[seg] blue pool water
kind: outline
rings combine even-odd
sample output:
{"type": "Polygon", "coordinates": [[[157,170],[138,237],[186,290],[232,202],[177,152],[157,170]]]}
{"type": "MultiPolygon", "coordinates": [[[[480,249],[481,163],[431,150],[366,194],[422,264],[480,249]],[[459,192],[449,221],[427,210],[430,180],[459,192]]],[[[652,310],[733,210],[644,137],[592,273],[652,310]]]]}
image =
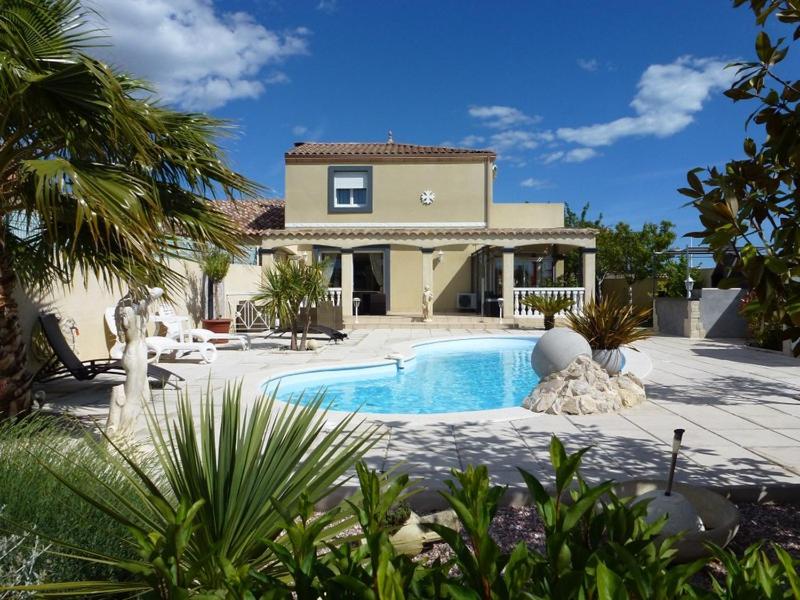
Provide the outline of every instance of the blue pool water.
{"type": "Polygon", "coordinates": [[[406,362],[404,369],[397,370],[396,364],[324,370],[287,375],[266,383],[265,389],[271,393],[277,386],[279,399],[286,401],[306,401],[323,389],[331,410],[352,412],[359,409],[363,412],[421,414],[484,410],[519,406],[539,380],[531,367],[530,358],[536,338],[473,338],[422,344],[415,347],[416,358],[406,362]]]}

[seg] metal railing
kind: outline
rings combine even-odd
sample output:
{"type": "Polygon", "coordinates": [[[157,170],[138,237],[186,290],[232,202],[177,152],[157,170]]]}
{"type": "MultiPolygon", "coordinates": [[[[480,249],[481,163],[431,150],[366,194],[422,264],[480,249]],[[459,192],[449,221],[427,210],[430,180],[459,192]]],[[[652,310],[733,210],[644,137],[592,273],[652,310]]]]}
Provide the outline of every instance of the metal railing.
{"type": "MultiPolygon", "coordinates": [[[[240,293],[227,294],[226,298],[233,321],[234,332],[259,332],[271,329],[276,323],[271,323],[264,309],[258,306],[252,299],[257,292],[244,292],[240,293]]],[[[341,306],[342,288],[327,288],[327,299],[335,306],[341,306]]]]}
{"type": "MultiPolygon", "coordinates": [[[[513,315],[517,317],[544,317],[541,313],[532,309],[523,303],[524,299],[529,296],[564,297],[571,299],[573,302],[572,310],[576,312],[582,311],[585,298],[585,291],[583,287],[535,287],[533,288],[513,288],[513,315]]],[[[564,310],[555,316],[562,316],[567,313],[564,310]]]]}

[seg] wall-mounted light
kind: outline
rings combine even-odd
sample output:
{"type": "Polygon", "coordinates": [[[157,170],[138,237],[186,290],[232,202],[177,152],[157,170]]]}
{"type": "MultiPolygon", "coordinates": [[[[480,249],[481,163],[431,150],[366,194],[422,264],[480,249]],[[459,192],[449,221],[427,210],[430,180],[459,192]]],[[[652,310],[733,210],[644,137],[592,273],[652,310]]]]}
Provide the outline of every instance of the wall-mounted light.
{"type": "Polygon", "coordinates": [[[434,259],[435,263],[437,264],[441,262],[443,260],[444,254],[443,250],[439,249],[435,254],[434,259]]]}

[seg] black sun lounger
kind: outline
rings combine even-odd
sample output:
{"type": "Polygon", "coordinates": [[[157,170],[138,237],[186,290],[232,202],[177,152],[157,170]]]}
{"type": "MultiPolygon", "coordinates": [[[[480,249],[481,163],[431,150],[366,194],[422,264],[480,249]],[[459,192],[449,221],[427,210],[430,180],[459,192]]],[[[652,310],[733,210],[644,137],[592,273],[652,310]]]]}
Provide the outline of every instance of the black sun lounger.
{"type": "MultiPolygon", "coordinates": [[[[309,328],[309,334],[314,334],[327,336],[330,341],[339,342],[344,340],[348,337],[346,333],[324,325],[311,325],[309,328]]],[[[272,331],[267,337],[275,336],[280,337],[292,331],[288,328],[279,328],[272,331]]],[[[303,328],[299,327],[294,331],[298,334],[302,334],[303,328]]]]}
{"type": "MultiPolygon", "coordinates": [[[[81,361],[68,344],[60,328],[58,318],[53,314],[41,314],[39,318],[43,332],[54,353],[54,357],[40,369],[36,376],[36,382],[45,382],[72,377],[80,381],[89,381],[101,374],[116,374],[125,375],[125,371],[120,360],[108,359],[97,359],[85,361],[81,361]]],[[[148,366],[148,377],[158,382],[162,385],[171,384],[170,380],[174,378],[179,381],[185,380],[171,371],[152,364],[148,366]]]]}

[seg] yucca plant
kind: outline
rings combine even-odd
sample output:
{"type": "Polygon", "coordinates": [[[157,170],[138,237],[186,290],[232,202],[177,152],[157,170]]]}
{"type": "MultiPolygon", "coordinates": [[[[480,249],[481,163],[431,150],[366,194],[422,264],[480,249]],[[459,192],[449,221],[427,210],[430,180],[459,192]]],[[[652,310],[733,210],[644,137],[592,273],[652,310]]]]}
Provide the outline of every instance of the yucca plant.
{"type": "Polygon", "coordinates": [[[208,282],[208,294],[206,315],[208,319],[213,319],[220,316],[223,304],[222,299],[223,296],[220,290],[223,281],[229,270],[231,262],[231,253],[213,246],[201,252],[200,257],[200,267],[208,282]]]}
{"type": "MultiPolygon", "coordinates": [[[[146,472],[135,455],[107,439],[106,458],[132,485],[132,497],[111,488],[98,494],[93,486],[79,486],[56,467],[46,467],[54,476],[89,504],[126,528],[140,556],[136,560],[70,548],[69,553],[131,573],[130,582],[62,582],[29,587],[29,591],[77,595],[100,594],[141,594],[149,598],[246,598],[257,580],[287,576],[286,569],[276,556],[275,545],[289,545],[284,532],[286,516],[298,516],[309,503],[316,504],[343,482],[344,476],[377,440],[376,427],[358,424],[352,414],[325,434],[326,412],[320,409],[324,396],[318,395],[306,404],[280,405],[273,396],[260,398],[247,408],[242,405],[240,386],[225,386],[220,406],[210,392],[203,396],[197,416],[188,395],[180,396],[174,421],[148,413],[149,428],[159,477],[146,472]]],[[[351,523],[340,510],[337,519],[318,536],[323,541],[335,536],[351,523]]],[[[49,450],[56,454],[63,451],[55,446],[49,450]]]]}
{"type": "Polygon", "coordinates": [[[567,316],[567,325],[586,339],[593,350],[613,350],[647,338],[651,336],[651,332],[643,328],[650,316],[651,310],[647,308],[640,308],[621,301],[614,295],[605,295],[599,300],[594,299],[584,304],[583,309],[579,312],[569,312],[567,316]]]}
{"type": "Polygon", "coordinates": [[[326,299],[328,289],[324,276],[325,262],[309,263],[297,258],[288,258],[276,261],[272,269],[266,273],[258,292],[251,300],[263,308],[271,321],[278,319],[282,327],[288,328],[291,334],[290,349],[295,350],[305,350],[307,337],[311,321],[310,307],[326,299]],[[298,333],[302,334],[298,342],[298,333]]]}
{"type": "Polygon", "coordinates": [[[544,316],[544,328],[548,330],[553,328],[555,324],[555,315],[561,312],[566,311],[572,308],[574,301],[567,297],[552,295],[537,295],[533,294],[525,297],[522,301],[523,305],[543,314],[544,316]]]}

